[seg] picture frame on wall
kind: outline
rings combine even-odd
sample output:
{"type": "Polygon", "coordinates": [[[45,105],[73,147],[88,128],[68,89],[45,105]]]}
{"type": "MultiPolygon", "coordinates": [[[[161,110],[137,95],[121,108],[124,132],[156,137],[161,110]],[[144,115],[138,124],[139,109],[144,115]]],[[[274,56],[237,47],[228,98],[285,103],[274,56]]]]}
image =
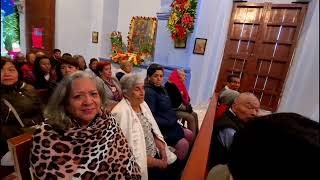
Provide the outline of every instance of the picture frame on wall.
{"type": "Polygon", "coordinates": [[[92,43],[98,43],[98,32],[94,32],[96,31],[92,32],[92,43]]]}
{"type": "Polygon", "coordinates": [[[195,41],[193,52],[195,54],[197,54],[204,55],[207,41],[207,39],[203,38],[196,38],[195,41]]]}

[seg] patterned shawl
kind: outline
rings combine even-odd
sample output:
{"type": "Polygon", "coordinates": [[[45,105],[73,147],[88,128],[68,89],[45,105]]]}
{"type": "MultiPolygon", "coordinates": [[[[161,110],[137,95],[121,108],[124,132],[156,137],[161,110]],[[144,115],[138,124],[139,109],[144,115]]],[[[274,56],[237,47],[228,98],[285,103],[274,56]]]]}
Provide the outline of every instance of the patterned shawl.
{"type": "Polygon", "coordinates": [[[88,126],[80,127],[74,127],[65,132],[57,132],[49,124],[44,124],[33,134],[33,142],[30,159],[33,176],[37,179],[141,179],[140,169],[136,162],[128,145],[128,143],[112,115],[108,114],[108,115],[97,116],[88,126]]]}

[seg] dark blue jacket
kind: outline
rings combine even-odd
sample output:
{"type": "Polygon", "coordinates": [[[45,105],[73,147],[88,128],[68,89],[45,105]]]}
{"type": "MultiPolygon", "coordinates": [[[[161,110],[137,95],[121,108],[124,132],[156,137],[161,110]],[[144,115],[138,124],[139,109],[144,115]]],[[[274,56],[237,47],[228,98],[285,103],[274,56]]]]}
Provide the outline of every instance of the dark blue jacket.
{"type": "Polygon", "coordinates": [[[145,86],[145,101],[148,105],[162,133],[167,144],[172,146],[176,144],[180,139],[184,138],[184,133],[182,128],[180,124],[178,124],[176,114],[174,110],[173,111],[170,98],[168,95],[166,91],[163,87],[157,87],[153,85],[147,84],[145,86]]]}

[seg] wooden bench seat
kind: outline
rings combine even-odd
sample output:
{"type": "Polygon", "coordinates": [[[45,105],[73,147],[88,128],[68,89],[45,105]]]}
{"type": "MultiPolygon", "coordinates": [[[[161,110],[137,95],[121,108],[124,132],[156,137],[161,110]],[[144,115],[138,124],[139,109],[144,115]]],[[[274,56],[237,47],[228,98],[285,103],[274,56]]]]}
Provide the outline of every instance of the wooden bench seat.
{"type": "Polygon", "coordinates": [[[198,135],[193,146],[190,156],[188,160],[185,168],[182,175],[181,180],[205,180],[207,176],[208,172],[207,165],[209,157],[211,139],[214,121],[216,108],[217,104],[217,94],[215,94],[212,98],[204,118],[198,135]]]}
{"type": "Polygon", "coordinates": [[[9,149],[12,154],[13,160],[14,162],[15,174],[18,180],[31,180],[31,176],[29,168],[30,166],[30,152],[32,140],[32,134],[23,134],[16,137],[12,138],[7,141],[9,149]]]}

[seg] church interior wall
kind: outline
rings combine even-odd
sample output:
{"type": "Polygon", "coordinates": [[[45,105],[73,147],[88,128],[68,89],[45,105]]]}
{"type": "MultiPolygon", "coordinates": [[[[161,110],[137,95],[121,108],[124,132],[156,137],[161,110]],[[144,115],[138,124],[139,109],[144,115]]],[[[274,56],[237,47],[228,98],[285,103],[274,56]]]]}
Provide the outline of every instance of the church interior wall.
{"type": "MultiPolygon", "coordinates": [[[[112,1],[98,0],[89,1],[87,0],[56,0],[56,34],[55,47],[74,54],[82,53],[88,62],[91,57],[108,57],[111,51],[109,35],[113,30],[121,31],[125,42],[129,28],[130,21],[132,16],[155,16],[164,9],[168,11],[169,7],[162,7],[163,5],[168,6],[168,0],[137,0],[133,1],[127,0],[112,1]],[[91,43],[91,35],[92,31],[99,31],[99,43],[95,44],[91,43]]],[[[223,55],[224,48],[228,30],[233,1],[209,0],[198,0],[198,12],[194,32],[188,36],[187,45],[186,49],[175,49],[169,33],[165,29],[166,21],[159,21],[157,37],[157,41],[155,62],[165,65],[173,65],[191,69],[191,77],[189,89],[193,105],[208,101],[214,91],[223,55]],[[208,38],[205,55],[192,54],[195,38],[208,38]]],[[[319,74],[319,7],[319,0],[311,0],[305,22],[296,51],[283,93],[283,97],[280,103],[279,111],[296,111],[319,121],[319,84],[318,80],[319,74]],[[309,103],[309,107],[304,105],[309,103]]],[[[277,3],[290,3],[293,1],[287,0],[268,0],[268,2],[277,3]]],[[[247,2],[266,2],[262,0],[250,0],[247,2]]],[[[22,47],[25,47],[22,39],[22,47]]]]}

